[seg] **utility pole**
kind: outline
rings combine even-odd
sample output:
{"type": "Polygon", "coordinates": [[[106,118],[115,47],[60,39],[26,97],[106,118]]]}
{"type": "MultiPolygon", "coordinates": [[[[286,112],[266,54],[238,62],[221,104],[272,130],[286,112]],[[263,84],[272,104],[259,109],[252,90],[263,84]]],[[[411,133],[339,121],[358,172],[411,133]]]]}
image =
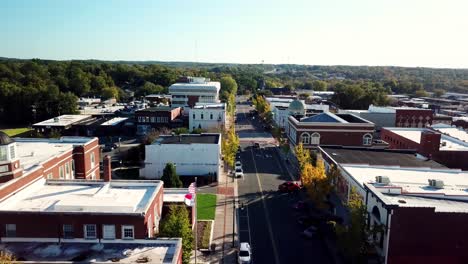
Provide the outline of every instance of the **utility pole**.
{"type": "Polygon", "coordinates": [[[198,237],[197,232],[197,199],[196,195],[197,181],[197,177],[195,177],[195,192],[194,203],[195,209],[194,207],[195,215],[195,264],[197,264],[197,242],[198,244],[197,235],[198,237]]]}

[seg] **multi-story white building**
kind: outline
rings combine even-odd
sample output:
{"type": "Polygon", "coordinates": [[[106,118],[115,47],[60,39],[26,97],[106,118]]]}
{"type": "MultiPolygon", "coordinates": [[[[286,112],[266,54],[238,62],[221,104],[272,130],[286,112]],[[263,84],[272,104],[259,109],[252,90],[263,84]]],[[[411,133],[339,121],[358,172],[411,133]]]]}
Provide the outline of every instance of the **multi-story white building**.
{"type": "Polygon", "coordinates": [[[163,176],[163,171],[167,163],[173,163],[176,167],[176,171],[179,176],[212,176],[217,180],[220,171],[221,159],[221,134],[213,133],[208,133],[204,134],[167,135],[161,136],[154,142],[150,145],[145,146],[145,167],[140,170],[140,176],[150,179],[159,179],[163,176]]]}
{"type": "Polygon", "coordinates": [[[169,88],[169,92],[171,96],[171,102],[173,107],[192,107],[196,105],[196,103],[219,103],[219,92],[221,87],[220,82],[213,82],[209,80],[211,79],[200,77],[188,77],[179,82],[172,84],[169,88]]]}
{"type": "Polygon", "coordinates": [[[189,110],[189,126],[190,132],[197,128],[206,130],[215,129],[219,129],[225,126],[226,112],[226,103],[214,104],[205,104],[197,103],[194,107],[189,110]]]}

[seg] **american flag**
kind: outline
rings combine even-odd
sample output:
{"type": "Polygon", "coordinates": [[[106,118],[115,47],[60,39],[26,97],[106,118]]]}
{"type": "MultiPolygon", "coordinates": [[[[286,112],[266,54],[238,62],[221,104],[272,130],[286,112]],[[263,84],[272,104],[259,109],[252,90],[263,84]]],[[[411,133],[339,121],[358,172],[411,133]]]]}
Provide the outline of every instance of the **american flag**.
{"type": "Polygon", "coordinates": [[[190,194],[194,194],[196,193],[196,189],[195,182],[193,182],[189,185],[188,190],[188,191],[190,194]]]}

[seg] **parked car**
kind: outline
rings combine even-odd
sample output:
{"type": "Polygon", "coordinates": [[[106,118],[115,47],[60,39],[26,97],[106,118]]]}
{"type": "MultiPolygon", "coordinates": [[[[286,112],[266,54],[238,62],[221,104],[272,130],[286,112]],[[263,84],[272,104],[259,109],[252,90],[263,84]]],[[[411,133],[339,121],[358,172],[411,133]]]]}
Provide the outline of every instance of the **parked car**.
{"type": "Polygon", "coordinates": [[[255,143],[254,144],[254,148],[260,148],[260,144],[257,142],[255,143]]]}
{"type": "Polygon", "coordinates": [[[242,168],[236,168],[235,171],[235,177],[238,178],[242,178],[243,176],[243,172],[242,168]]]}
{"type": "Polygon", "coordinates": [[[242,165],[240,161],[239,160],[235,162],[235,169],[239,169],[238,168],[242,169],[242,165]]]}
{"type": "Polygon", "coordinates": [[[305,202],[303,201],[299,201],[292,206],[295,210],[301,211],[306,210],[307,206],[305,202]]]}
{"type": "Polygon", "coordinates": [[[312,238],[317,235],[317,228],[315,226],[311,226],[309,227],[302,232],[302,236],[306,237],[307,238],[312,238]]]}
{"type": "Polygon", "coordinates": [[[250,245],[246,242],[242,242],[241,244],[240,242],[240,247],[238,255],[238,263],[241,264],[248,264],[252,263],[252,254],[250,245]]]}
{"type": "Polygon", "coordinates": [[[283,183],[278,186],[278,191],[283,192],[292,192],[297,191],[301,189],[301,186],[296,182],[290,181],[288,181],[283,183]]]}

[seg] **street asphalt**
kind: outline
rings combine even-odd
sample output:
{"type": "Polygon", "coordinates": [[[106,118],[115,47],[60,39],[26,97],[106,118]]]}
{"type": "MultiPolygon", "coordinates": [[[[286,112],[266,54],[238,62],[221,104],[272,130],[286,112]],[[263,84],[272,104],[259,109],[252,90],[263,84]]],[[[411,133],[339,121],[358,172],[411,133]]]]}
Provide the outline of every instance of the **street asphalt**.
{"type": "Polygon", "coordinates": [[[239,207],[238,211],[239,233],[240,242],[250,242],[252,249],[253,263],[270,263],[274,264],[285,263],[331,263],[323,242],[320,238],[306,239],[301,236],[303,229],[297,224],[296,220],[299,214],[292,207],[299,199],[299,195],[282,193],[277,192],[278,185],[296,176],[287,172],[284,162],[279,156],[277,147],[267,142],[271,142],[271,134],[265,131],[257,119],[251,119],[247,113],[254,108],[246,104],[237,104],[237,129],[242,136],[249,138],[248,133],[252,133],[254,138],[260,142],[264,142],[261,148],[254,148],[250,142],[240,140],[242,149],[240,156],[244,172],[244,177],[238,180],[238,189],[239,207]]]}

